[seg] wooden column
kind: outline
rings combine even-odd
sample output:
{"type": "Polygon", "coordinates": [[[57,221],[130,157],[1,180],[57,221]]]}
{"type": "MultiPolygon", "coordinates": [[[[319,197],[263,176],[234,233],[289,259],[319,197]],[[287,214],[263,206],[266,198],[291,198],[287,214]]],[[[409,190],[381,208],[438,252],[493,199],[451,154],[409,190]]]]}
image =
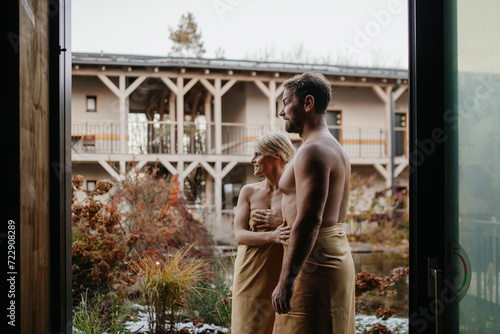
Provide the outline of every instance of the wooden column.
{"type": "Polygon", "coordinates": [[[260,80],[254,78],[254,82],[256,85],[267,98],[268,96],[269,112],[269,124],[271,131],[275,131],[276,109],[276,102],[278,97],[283,93],[284,87],[282,84],[278,87],[276,87],[276,80],[271,80],[268,87],[260,80]]]}
{"type": "MultiPolygon", "coordinates": [[[[392,152],[392,142],[391,131],[392,127],[391,120],[391,106],[390,97],[392,86],[387,86],[384,91],[379,85],[373,85],[372,88],[376,94],[382,101],[384,103],[385,115],[385,121],[386,153],[387,157],[391,158],[392,152]]],[[[385,167],[385,172],[383,175],[385,178],[385,187],[391,187],[392,173],[390,162],[385,167]]],[[[381,165],[379,165],[374,167],[382,174],[381,165]]]]}
{"type": "MultiPolygon", "coordinates": [[[[183,82],[183,77],[178,77],[177,80],[176,108],[177,128],[177,154],[181,155],[183,152],[183,146],[184,124],[184,105],[183,82]]],[[[181,174],[182,173],[183,165],[183,161],[177,168],[181,174]]]]}
{"type": "MultiPolygon", "coordinates": [[[[49,59],[48,0],[39,1],[19,2],[19,78],[20,104],[19,108],[20,136],[20,221],[15,222],[20,232],[15,238],[16,258],[9,270],[14,273],[8,276],[14,278],[15,293],[21,296],[15,306],[15,327],[22,333],[50,333],[50,245],[49,178],[49,59]]],[[[7,324],[8,318],[4,318],[2,328],[7,330],[11,329],[7,324]]],[[[7,253],[5,253],[3,262],[7,265],[7,253]]],[[[3,294],[8,295],[6,289],[3,294]]]]}
{"type": "Polygon", "coordinates": [[[198,81],[197,77],[192,79],[184,86],[184,79],[182,76],[178,76],[175,84],[167,77],[161,77],[161,80],[165,83],[176,96],[177,139],[177,154],[179,158],[176,169],[181,177],[179,181],[181,190],[184,188],[184,181],[182,177],[184,170],[184,160],[182,156],[184,149],[184,143],[183,139],[184,133],[184,96],[198,81]]]}
{"type": "MultiPolygon", "coordinates": [[[[381,99],[384,104],[385,112],[386,134],[386,147],[387,157],[391,158],[392,152],[392,140],[391,131],[392,127],[391,114],[391,102],[390,97],[393,86],[387,86],[384,91],[379,85],[375,85],[371,87],[375,93],[381,99]]],[[[374,166],[377,170],[385,179],[385,183],[386,187],[391,187],[392,179],[392,172],[390,162],[384,168],[385,172],[382,171],[382,167],[379,163],[378,166],[374,166]]],[[[397,100],[406,90],[408,86],[402,86],[396,90],[394,94],[394,100],[397,100]]],[[[401,167],[396,169],[394,177],[398,175],[402,171],[401,167]]],[[[402,168],[404,169],[404,165],[402,168]]]]}
{"type": "Polygon", "coordinates": [[[213,152],[211,150],[212,148],[212,129],[211,125],[212,121],[211,116],[211,108],[212,96],[213,95],[208,92],[205,97],[205,104],[204,109],[207,126],[206,135],[207,136],[206,140],[207,152],[205,153],[209,154],[213,152]]]}
{"type": "Polygon", "coordinates": [[[128,113],[126,100],[131,93],[148,77],[144,75],[138,77],[129,87],[126,87],[126,78],[123,74],[119,76],[119,88],[104,74],[97,74],[98,78],[118,97],[119,101],[120,123],[120,153],[127,153],[126,133],[127,135],[127,123],[128,113]]]}
{"type": "MultiPolygon", "coordinates": [[[[237,82],[235,78],[230,80],[222,86],[222,81],[220,77],[216,77],[213,85],[204,78],[201,78],[200,81],[214,97],[214,111],[215,133],[215,151],[216,155],[222,155],[222,96],[237,82]]],[[[222,218],[222,162],[220,158],[215,163],[214,191],[216,216],[217,221],[220,222],[222,218]]]]}
{"type": "Polygon", "coordinates": [[[174,154],[176,151],[176,145],[175,124],[175,93],[171,91],[169,99],[169,110],[170,130],[170,145],[171,151],[167,153],[174,154]]]}

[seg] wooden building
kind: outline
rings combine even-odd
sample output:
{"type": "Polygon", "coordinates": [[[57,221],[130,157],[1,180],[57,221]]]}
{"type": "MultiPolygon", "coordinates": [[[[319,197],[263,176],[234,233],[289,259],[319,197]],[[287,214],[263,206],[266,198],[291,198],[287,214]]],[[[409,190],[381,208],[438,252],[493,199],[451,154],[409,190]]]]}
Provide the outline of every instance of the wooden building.
{"type": "MultiPolygon", "coordinates": [[[[136,162],[134,170],[153,164],[159,164],[172,174],[178,174],[184,179],[199,174],[204,181],[202,189],[195,200],[198,208],[212,227],[217,240],[226,242],[232,237],[232,229],[229,224],[239,191],[244,184],[256,181],[250,163],[253,141],[257,136],[274,131],[283,131],[283,121],[278,115],[282,103],[283,81],[296,74],[313,71],[323,73],[332,84],[333,98],[328,108],[327,119],[330,130],[347,151],[355,172],[365,175],[378,173],[377,188],[391,187],[393,175],[398,186],[407,187],[408,145],[407,121],[408,117],[407,71],[403,70],[236,60],[214,59],[188,59],[125,55],[72,53],[72,147],[73,175],[84,175],[88,189],[99,179],[112,177],[118,181],[133,170],[127,169],[127,163],[136,162]],[[394,120],[396,132],[391,136],[391,125],[394,120]]],[[[300,139],[295,133],[289,137],[300,146],[300,139]]]]}

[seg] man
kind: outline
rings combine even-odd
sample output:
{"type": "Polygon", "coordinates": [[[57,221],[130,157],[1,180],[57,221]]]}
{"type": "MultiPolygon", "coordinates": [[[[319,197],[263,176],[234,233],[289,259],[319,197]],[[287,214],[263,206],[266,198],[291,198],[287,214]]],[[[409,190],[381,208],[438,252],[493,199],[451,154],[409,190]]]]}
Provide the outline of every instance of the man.
{"type": "Polygon", "coordinates": [[[303,143],[284,172],[279,183],[279,188],[283,193],[282,208],[283,218],[291,227],[290,238],[279,281],[273,293],[272,302],[277,314],[275,322],[274,333],[355,333],[354,306],[354,266],[348,242],[341,223],[345,222],[348,206],[350,174],[350,163],[346,154],[339,143],[328,130],[326,120],[326,110],[331,98],[331,86],[322,74],[306,73],[290,79],[284,83],[283,107],[279,114],[284,119],[286,132],[299,133],[303,143]]]}

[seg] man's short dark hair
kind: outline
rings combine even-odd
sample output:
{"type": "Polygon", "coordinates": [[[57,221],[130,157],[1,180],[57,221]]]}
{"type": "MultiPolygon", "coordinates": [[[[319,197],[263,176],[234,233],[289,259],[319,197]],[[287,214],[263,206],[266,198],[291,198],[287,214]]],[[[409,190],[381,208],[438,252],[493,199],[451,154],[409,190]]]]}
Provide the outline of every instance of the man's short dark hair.
{"type": "Polygon", "coordinates": [[[330,102],[332,93],[330,84],[322,74],[318,73],[302,73],[304,74],[297,75],[284,82],[284,87],[294,92],[300,102],[304,101],[306,96],[310,95],[314,97],[315,105],[315,109],[317,113],[324,114],[330,102]]]}

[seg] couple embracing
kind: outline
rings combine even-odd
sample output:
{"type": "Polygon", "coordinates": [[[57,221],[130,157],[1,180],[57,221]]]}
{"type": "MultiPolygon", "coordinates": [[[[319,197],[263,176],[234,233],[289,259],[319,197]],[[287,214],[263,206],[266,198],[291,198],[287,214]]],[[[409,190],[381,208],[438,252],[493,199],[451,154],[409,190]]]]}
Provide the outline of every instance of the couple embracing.
{"type": "Polygon", "coordinates": [[[252,161],[255,176],[266,176],[264,181],[244,186],[240,192],[234,223],[235,235],[238,246],[233,283],[232,334],[281,333],[355,333],[354,308],[354,266],[349,246],[342,224],[346,218],[349,197],[350,163],[342,147],[329,131],[326,122],[326,111],[331,98],[331,86],[322,74],[304,73],[284,82],[283,107],[279,114],[285,120],[285,131],[299,134],[303,142],[296,153],[290,141],[284,134],[274,133],[257,138],[254,144],[255,151],[252,161]]]}

